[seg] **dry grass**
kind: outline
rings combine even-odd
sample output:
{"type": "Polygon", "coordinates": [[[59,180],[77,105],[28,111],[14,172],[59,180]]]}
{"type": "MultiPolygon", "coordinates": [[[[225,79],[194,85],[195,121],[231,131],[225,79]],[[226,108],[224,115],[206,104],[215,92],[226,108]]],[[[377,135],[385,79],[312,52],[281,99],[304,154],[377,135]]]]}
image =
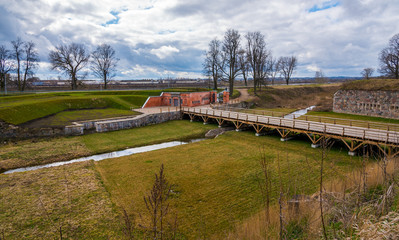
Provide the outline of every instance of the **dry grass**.
{"type": "MultiPolygon", "coordinates": [[[[281,164],[284,184],[288,196],[299,194],[309,194],[315,192],[317,188],[317,178],[318,167],[317,160],[312,158],[318,155],[319,150],[310,148],[307,142],[299,141],[291,141],[282,145],[278,137],[256,137],[250,132],[229,132],[214,139],[167,149],[97,162],[96,165],[113,200],[116,205],[131,212],[144,212],[145,208],[142,198],[151,186],[151,182],[161,163],[165,165],[166,176],[172,185],[172,189],[176,194],[172,199],[172,204],[179,215],[179,232],[190,239],[207,239],[213,236],[220,239],[225,237],[224,233],[229,232],[236,224],[258,212],[262,209],[262,202],[258,183],[261,170],[258,164],[259,156],[259,146],[267,146],[267,155],[274,159],[284,147],[284,160],[281,164]],[[136,205],[131,205],[132,200],[136,205]]],[[[344,153],[332,151],[326,176],[330,177],[335,176],[341,172],[349,171],[354,163],[349,161],[349,157],[344,153]]],[[[278,180],[275,174],[272,179],[272,192],[271,197],[274,204],[278,193],[278,180]]],[[[271,168],[276,172],[276,161],[271,168]]]]}
{"type": "Polygon", "coordinates": [[[399,79],[369,79],[367,80],[359,80],[350,82],[343,84],[341,89],[346,90],[358,90],[373,91],[380,90],[391,91],[395,91],[399,90],[399,79]]]}
{"type": "Polygon", "coordinates": [[[300,86],[278,87],[270,87],[262,90],[257,93],[258,97],[256,101],[257,107],[266,108],[289,108],[300,109],[308,107],[314,105],[316,105],[320,111],[324,111],[332,109],[333,96],[335,92],[339,89],[339,85],[312,85],[308,86],[300,86]]]}
{"type": "Polygon", "coordinates": [[[5,239],[60,239],[59,230],[61,226],[63,239],[120,239],[120,228],[118,216],[114,210],[108,194],[102,184],[97,173],[94,169],[92,161],[48,169],[43,169],[29,172],[6,175],[0,175],[0,232],[4,231],[5,239]]]}
{"type": "MultiPolygon", "coordinates": [[[[279,239],[279,205],[273,205],[270,210],[270,223],[267,222],[266,211],[262,210],[242,222],[237,224],[233,230],[223,235],[216,235],[213,239],[218,239],[222,238],[229,239],[260,239],[279,239]]],[[[369,214],[359,214],[357,221],[346,223],[350,226],[353,224],[356,236],[362,239],[395,239],[399,233],[399,213],[395,212],[392,212],[379,218],[369,214]]],[[[303,220],[302,225],[304,231],[300,239],[316,239],[321,237],[320,231],[321,223],[318,193],[303,198],[299,205],[298,211],[292,212],[285,201],[283,214],[285,217],[285,223],[294,223],[303,220]]],[[[324,186],[326,195],[345,198],[344,193],[348,194],[355,191],[358,187],[363,185],[363,177],[361,168],[357,168],[351,172],[340,175],[338,175],[333,179],[328,180],[324,186]]],[[[383,183],[383,170],[381,166],[381,162],[368,162],[365,169],[366,177],[366,183],[369,188],[383,183]]],[[[397,170],[399,163],[399,158],[395,158],[387,162],[387,174],[392,177],[397,170]]],[[[348,217],[352,217],[353,212],[347,211],[348,217]]],[[[344,211],[343,206],[340,206],[340,210],[344,211]]]]}
{"type": "Polygon", "coordinates": [[[0,170],[6,170],[16,168],[69,160],[74,158],[123,149],[174,140],[182,139],[194,136],[204,135],[207,131],[216,127],[211,125],[204,125],[200,123],[190,123],[187,121],[171,121],[165,123],[139,128],[103,133],[98,133],[74,137],[61,137],[57,138],[21,141],[16,143],[9,143],[5,145],[0,145],[0,170]]]}

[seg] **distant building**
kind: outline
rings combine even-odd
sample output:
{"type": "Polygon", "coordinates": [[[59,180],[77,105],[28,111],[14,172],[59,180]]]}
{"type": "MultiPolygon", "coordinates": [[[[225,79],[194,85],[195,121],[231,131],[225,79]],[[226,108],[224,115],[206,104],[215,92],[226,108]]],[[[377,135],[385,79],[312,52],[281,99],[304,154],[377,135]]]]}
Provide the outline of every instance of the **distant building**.
{"type": "Polygon", "coordinates": [[[142,108],[154,107],[165,106],[171,106],[175,107],[180,106],[192,107],[196,106],[205,105],[217,102],[220,102],[218,95],[222,95],[223,102],[229,102],[229,97],[228,92],[225,91],[219,94],[215,91],[209,91],[205,92],[191,92],[187,93],[173,92],[164,92],[159,96],[152,96],[148,97],[142,108]]]}

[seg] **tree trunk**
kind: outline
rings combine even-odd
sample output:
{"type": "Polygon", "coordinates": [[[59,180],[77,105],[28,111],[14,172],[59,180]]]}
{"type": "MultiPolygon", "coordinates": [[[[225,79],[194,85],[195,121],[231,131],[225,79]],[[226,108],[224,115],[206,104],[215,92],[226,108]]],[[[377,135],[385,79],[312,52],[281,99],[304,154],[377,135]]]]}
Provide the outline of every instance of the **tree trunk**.
{"type": "Polygon", "coordinates": [[[229,96],[232,97],[234,88],[234,79],[231,78],[233,77],[230,77],[229,82],[229,96]]]}
{"type": "Polygon", "coordinates": [[[22,87],[21,83],[20,68],[20,61],[21,60],[17,59],[17,78],[18,76],[17,82],[18,86],[18,90],[21,91],[22,87]]]}

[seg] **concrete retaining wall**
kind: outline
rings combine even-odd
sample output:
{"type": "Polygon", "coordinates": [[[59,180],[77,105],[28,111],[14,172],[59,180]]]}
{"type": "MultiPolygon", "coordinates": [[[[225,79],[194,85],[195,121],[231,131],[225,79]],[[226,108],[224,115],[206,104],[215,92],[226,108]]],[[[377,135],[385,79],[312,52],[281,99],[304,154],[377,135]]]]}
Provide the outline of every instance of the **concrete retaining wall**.
{"type": "Polygon", "coordinates": [[[79,135],[83,135],[85,129],[96,129],[97,132],[105,132],[138,127],[165,122],[167,121],[180,119],[180,111],[173,112],[168,112],[152,114],[144,114],[129,118],[123,118],[103,120],[96,120],[81,122],[77,122],[72,125],[61,128],[25,128],[7,123],[3,121],[0,121],[0,141],[5,141],[13,139],[26,139],[38,137],[49,137],[60,136],[79,135]]]}
{"type": "Polygon", "coordinates": [[[389,118],[399,119],[399,91],[371,91],[349,90],[338,90],[334,95],[333,112],[365,115],[389,118]]]}
{"type": "Polygon", "coordinates": [[[120,119],[116,120],[110,120],[98,122],[95,123],[96,131],[101,132],[113,131],[132,128],[145,126],[147,125],[156,124],[172,120],[176,120],[180,119],[180,110],[175,112],[169,112],[150,114],[143,114],[133,118],[120,119]]]}
{"type": "Polygon", "coordinates": [[[64,129],[65,135],[82,135],[84,134],[84,130],[85,128],[83,124],[78,124],[74,125],[66,126],[64,129]]]}

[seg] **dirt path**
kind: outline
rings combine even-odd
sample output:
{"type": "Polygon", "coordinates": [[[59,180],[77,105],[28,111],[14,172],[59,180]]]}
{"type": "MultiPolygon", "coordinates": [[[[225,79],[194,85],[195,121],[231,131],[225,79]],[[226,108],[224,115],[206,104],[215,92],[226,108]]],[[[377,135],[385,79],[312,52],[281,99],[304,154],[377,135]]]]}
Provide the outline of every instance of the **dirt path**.
{"type": "Polygon", "coordinates": [[[249,95],[248,90],[247,88],[242,88],[244,89],[236,89],[240,92],[240,96],[237,98],[240,102],[243,101],[250,101],[254,99],[254,97],[249,95]]]}

